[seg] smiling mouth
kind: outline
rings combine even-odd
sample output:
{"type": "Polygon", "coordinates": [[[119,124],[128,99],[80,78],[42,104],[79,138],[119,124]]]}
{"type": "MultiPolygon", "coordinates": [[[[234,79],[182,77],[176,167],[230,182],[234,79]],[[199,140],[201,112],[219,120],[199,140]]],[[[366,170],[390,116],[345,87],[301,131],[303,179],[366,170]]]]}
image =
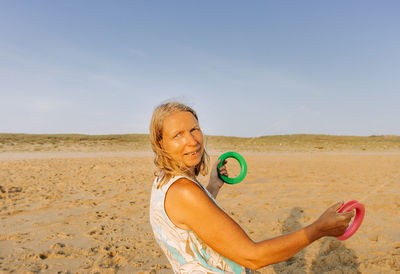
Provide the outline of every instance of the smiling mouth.
{"type": "Polygon", "coordinates": [[[199,153],[200,153],[200,149],[197,150],[189,153],[185,153],[185,155],[195,155],[199,153]]]}

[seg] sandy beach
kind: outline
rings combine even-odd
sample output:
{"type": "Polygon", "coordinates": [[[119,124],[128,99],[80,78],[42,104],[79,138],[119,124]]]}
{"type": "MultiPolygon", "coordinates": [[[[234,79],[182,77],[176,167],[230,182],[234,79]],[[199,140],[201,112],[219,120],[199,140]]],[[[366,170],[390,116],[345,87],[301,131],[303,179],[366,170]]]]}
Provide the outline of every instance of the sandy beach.
{"type": "MultiPolygon", "coordinates": [[[[14,152],[2,152],[0,159],[0,273],[172,273],[170,265],[154,239],[148,219],[148,207],[154,169],[151,152],[112,153],[14,152]]],[[[330,205],[340,200],[359,200],[365,205],[366,215],[363,224],[354,236],[345,241],[329,238],[320,239],[287,261],[260,269],[259,273],[400,273],[400,153],[357,153],[353,152],[327,153],[248,153],[241,151],[248,164],[248,174],[243,183],[235,185],[225,185],[217,199],[226,212],[241,225],[252,239],[257,241],[273,237],[295,230],[312,222],[330,205]]],[[[211,153],[211,161],[216,159],[218,153],[211,153]]],[[[199,180],[205,184],[207,177],[199,180]]]]}

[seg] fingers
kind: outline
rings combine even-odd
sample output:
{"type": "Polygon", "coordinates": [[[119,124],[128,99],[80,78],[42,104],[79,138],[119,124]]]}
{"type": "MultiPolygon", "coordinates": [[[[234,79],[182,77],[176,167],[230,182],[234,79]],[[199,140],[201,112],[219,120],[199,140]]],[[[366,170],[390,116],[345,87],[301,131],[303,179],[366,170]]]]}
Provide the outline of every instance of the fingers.
{"type": "Polygon", "coordinates": [[[346,219],[349,220],[355,216],[355,212],[356,211],[352,210],[347,212],[341,213],[344,217],[345,216],[346,219]]]}
{"type": "MultiPolygon", "coordinates": [[[[221,160],[222,159],[218,159],[215,163],[214,165],[217,166],[220,164],[221,160]]],[[[225,158],[223,165],[224,167],[226,165],[227,161],[225,158]]]]}
{"type": "Polygon", "coordinates": [[[227,173],[226,165],[227,161],[225,160],[222,166],[220,167],[219,172],[220,174],[225,176],[228,177],[228,171],[227,173]]]}
{"type": "Polygon", "coordinates": [[[344,203],[343,201],[340,201],[335,204],[330,207],[336,211],[340,209],[340,207],[342,207],[344,203]]]}
{"type": "Polygon", "coordinates": [[[228,177],[228,174],[226,166],[227,160],[225,159],[222,166],[219,169],[218,166],[220,165],[221,161],[221,159],[219,159],[214,163],[213,168],[214,170],[218,172],[218,174],[228,177]]]}
{"type": "Polygon", "coordinates": [[[348,228],[350,225],[352,218],[353,216],[354,218],[355,212],[353,211],[348,211],[350,212],[338,213],[340,222],[339,221],[338,226],[341,229],[339,234],[340,234],[339,236],[344,234],[344,233],[348,228]]]}

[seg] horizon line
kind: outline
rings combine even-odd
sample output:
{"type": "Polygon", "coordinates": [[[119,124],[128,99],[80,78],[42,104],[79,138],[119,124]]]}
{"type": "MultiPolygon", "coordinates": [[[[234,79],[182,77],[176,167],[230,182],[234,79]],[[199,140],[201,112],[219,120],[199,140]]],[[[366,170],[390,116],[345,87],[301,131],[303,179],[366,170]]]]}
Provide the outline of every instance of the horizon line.
{"type": "MultiPolygon", "coordinates": [[[[347,137],[400,137],[400,135],[394,134],[383,134],[361,135],[356,135],[336,134],[314,133],[291,133],[287,134],[274,134],[270,135],[252,136],[243,137],[243,136],[222,135],[208,134],[204,134],[204,136],[226,137],[235,138],[260,138],[264,137],[283,136],[294,136],[298,135],[298,136],[302,135],[302,136],[306,135],[311,136],[335,136],[340,137],[338,136],[347,137]]],[[[94,136],[112,136],[135,135],[149,135],[149,133],[109,133],[103,134],[81,133],[19,133],[14,132],[12,133],[4,132],[0,132],[0,135],[71,135],[94,136]]]]}

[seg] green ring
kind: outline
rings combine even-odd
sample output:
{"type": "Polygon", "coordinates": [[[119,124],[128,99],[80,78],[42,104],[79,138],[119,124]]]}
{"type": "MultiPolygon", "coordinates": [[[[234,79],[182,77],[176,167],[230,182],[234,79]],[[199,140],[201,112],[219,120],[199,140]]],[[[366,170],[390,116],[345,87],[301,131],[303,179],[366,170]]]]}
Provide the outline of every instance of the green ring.
{"type": "Polygon", "coordinates": [[[247,173],[247,165],[244,158],[239,154],[235,152],[227,152],[223,154],[217,159],[220,159],[221,161],[217,168],[219,176],[223,181],[229,184],[236,184],[242,181],[245,177],[247,173]],[[226,158],[232,158],[236,159],[239,163],[241,168],[241,170],[239,174],[236,178],[230,178],[220,174],[219,171],[220,167],[222,167],[223,163],[226,158]]]}

